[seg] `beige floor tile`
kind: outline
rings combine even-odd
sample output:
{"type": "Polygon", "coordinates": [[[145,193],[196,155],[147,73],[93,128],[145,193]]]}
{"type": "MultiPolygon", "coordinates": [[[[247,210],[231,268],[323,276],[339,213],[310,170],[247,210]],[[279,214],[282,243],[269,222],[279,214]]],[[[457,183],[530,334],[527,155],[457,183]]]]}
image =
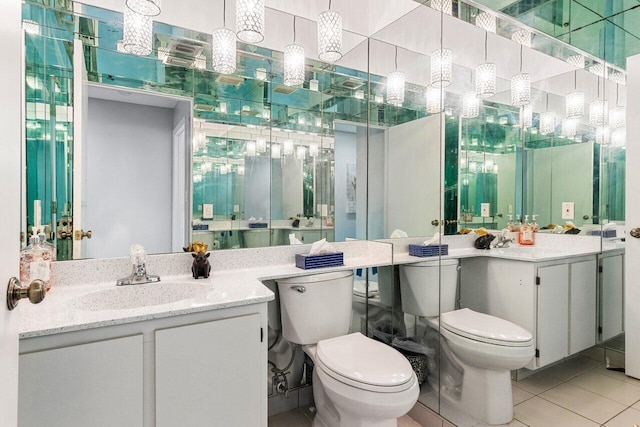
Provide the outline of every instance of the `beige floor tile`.
{"type": "Polygon", "coordinates": [[[587,357],[596,360],[600,362],[604,362],[605,352],[603,348],[601,347],[594,346],[581,352],[581,356],[587,357]]]}
{"type": "Polygon", "coordinates": [[[421,425],[417,422],[407,415],[401,416],[403,417],[398,418],[398,427],[421,427],[421,425]]]}
{"type": "Polygon", "coordinates": [[[567,383],[564,383],[537,396],[550,402],[576,413],[600,424],[605,422],[617,414],[626,409],[626,406],[591,392],[567,383]]]}
{"type": "Polygon", "coordinates": [[[635,425],[640,425],[640,411],[632,408],[629,408],[609,421],[603,426],[608,427],[632,427],[635,425]]]}
{"type": "Polygon", "coordinates": [[[513,404],[514,406],[534,396],[535,395],[525,390],[518,387],[516,382],[512,382],[512,394],[513,404]]]}
{"type": "Polygon", "coordinates": [[[590,371],[571,380],[569,383],[576,386],[592,392],[628,406],[633,404],[640,400],[640,387],[628,383],[597,372],[590,371]]]}
{"type": "Polygon", "coordinates": [[[302,411],[297,409],[290,411],[284,412],[268,418],[268,427],[312,427],[312,422],[306,417],[302,411]]]}
{"type": "Polygon", "coordinates": [[[640,401],[636,403],[631,407],[638,410],[640,410],[640,401]]]}
{"type": "Polygon", "coordinates": [[[542,371],[515,383],[517,387],[535,395],[539,394],[556,386],[564,382],[563,380],[548,374],[544,371],[542,371]]]}
{"type": "Polygon", "coordinates": [[[606,369],[606,365],[597,366],[593,371],[601,374],[606,375],[611,377],[640,387],[640,380],[629,376],[622,372],[611,370],[606,369]]]}
{"type": "Polygon", "coordinates": [[[548,427],[552,426],[573,427],[597,427],[597,424],[585,418],[566,409],[545,400],[539,397],[534,397],[518,405],[514,408],[516,421],[517,420],[531,427],[548,427]]]}
{"type": "Polygon", "coordinates": [[[602,362],[596,361],[587,357],[578,356],[570,358],[558,364],[548,368],[543,371],[546,374],[557,378],[561,380],[566,381],[585,372],[595,368],[600,365],[604,366],[602,362]]]}

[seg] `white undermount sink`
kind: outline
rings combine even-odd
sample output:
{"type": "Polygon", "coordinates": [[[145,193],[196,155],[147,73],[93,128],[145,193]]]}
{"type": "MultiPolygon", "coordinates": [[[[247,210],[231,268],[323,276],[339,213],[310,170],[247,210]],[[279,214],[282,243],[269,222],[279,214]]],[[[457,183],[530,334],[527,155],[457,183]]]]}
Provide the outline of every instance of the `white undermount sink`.
{"type": "Polygon", "coordinates": [[[496,254],[510,256],[514,256],[532,258],[540,258],[560,255],[562,252],[558,250],[533,246],[511,246],[504,248],[495,248],[491,250],[496,254]]]}
{"type": "Polygon", "coordinates": [[[138,285],[114,286],[112,288],[94,292],[76,298],[76,302],[79,308],[91,311],[131,309],[169,304],[189,300],[204,300],[214,290],[213,286],[205,283],[181,282],[158,282],[138,285]]]}

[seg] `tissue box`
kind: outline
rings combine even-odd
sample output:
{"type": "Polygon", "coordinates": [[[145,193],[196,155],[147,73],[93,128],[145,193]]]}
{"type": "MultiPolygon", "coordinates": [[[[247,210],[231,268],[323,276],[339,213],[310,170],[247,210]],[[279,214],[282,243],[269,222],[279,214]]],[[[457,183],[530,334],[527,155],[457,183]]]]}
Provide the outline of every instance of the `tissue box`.
{"type": "Polygon", "coordinates": [[[591,230],[588,235],[599,236],[600,236],[604,238],[613,238],[617,237],[617,233],[615,229],[611,229],[613,230],[591,230]]]}
{"type": "Polygon", "coordinates": [[[337,253],[312,255],[310,254],[295,254],[296,267],[303,269],[310,269],[343,266],[344,264],[344,257],[343,252],[335,252],[337,253]]]}
{"type": "Polygon", "coordinates": [[[196,224],[192,225],[192,230],[195,231],[208,231],[209,229],[209,225],[207,224],[196,224]]]}
{"type": "Polygon", "coordinates": [[[409,254],[412,256],[422,257],[426,257],[442,255],[448,255],[448,244],[438,245],[423,245],[409,244],[409,254]]]}
{"type": "Polygon", "coordinates": [[[250,229],[257,228],[267,228],[267,223],[261,222],[263,223],[257,222],[255,223],[249,223],[248,226],[250,229]]]}

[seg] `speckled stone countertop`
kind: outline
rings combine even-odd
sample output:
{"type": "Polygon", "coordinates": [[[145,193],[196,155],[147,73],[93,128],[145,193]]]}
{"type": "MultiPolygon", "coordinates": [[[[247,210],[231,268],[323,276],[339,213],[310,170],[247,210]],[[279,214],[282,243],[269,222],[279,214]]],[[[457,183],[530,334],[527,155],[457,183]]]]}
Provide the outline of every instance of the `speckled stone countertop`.
{"type": "Polygon", "coordinates": [[[308,253],[311,245],[301,245],[211,252],[210,260],[212,271],[209,278],[195,280],[189,275],[192,259],[191,254],[174,254],[149,256],[147,260],[147,273],[161,276],[161,282],[141,285],[115,286],[116,279],[130,275],[131,266],[128,258],[55,262],[52,273],[54,282],[44,301],[38,305],[22,304],[17,308],[21,310],[19,331],[21,339],[121,324],[179,315],[267,302],[274,299],[274,294],[261,282],[265,280],[376,266],[390,265],[392,260],[392,245],[383,243],[363,241],[350,241],[333,244],[337,250],[344,252],[345,266],[304,271],[294,266],[295,253],[308,253]]]}

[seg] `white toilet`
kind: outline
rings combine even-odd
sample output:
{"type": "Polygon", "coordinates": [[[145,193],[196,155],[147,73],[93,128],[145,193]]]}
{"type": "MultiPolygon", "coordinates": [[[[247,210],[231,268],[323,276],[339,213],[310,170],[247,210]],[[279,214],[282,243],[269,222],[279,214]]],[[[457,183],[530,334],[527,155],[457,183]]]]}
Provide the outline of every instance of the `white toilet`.
{"type": "Polygon", "coordinates": [[[277,280],[281,309],[282,332],[285,339],[300,345],[314,362],[313,381],[313,392],[317,414],[314,421],[315,427],[396,427],[398,418],[407,413],[417,401],[419,390],[417,378],[406,358],[393,348],[358,333],[348,334],[351,315],[353,276],[352,271],[321,274],[277,280]]]}
{"type": "Polygon", "coordinates": [[[467,309],[455,310],[458,260],[442,260],[403,265],[400,269],[400,277],[402,308],[405,313],[427,318],[429,325],[439,331],[444,338],[443,349],[446,356],[452,359],[447,365],[449,369],[457,369],[459,372],[445,373],[440,389],[441,396],[457,408],[488,424],[507,424],[513,419],[513,409],[510,370],[522,368],[534,357],[534,346],[532,334],[518,325],[499,318],[467,309]],[[456,387],[444,378],[462,377],[462,384],[456,387]]]}

